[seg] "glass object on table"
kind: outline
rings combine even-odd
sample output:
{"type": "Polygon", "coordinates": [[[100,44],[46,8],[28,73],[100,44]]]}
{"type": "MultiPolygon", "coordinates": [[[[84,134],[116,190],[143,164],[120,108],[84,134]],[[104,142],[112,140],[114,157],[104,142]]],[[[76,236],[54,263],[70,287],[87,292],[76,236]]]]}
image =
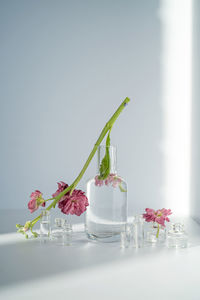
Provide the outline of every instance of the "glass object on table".
{"type": "Polygon", "coordinates": [[[120,244],[121,248],[128,248],[130,245],[130,236],[128,231],[126,230],[122,231],[121,230],[120,237],[120,242],[121,242],[120,244]]]}
{"type": "Polygon", "coordinates": [[[40,225],[40,240],[41,242],[45,242],[49,240],[50,234],[50,212],[46,210],[42,210],[41,212],[40,225]]]}
{"type": "Polygon", "coordinates": [[[72,228],[71,224],[67,223],[67,220],[65,220],[61,218],[56,218],[55,220],[55,224],[51,231],[51,238],[52,242],[58,245],[71,245],[72,235],[72,228]]]}
{"type": "Polygon", "coordinates": [[[70,246],[72,242],[72,233],[73,233],[72,229],[72,225],[66,222],[68,221],[64,220],[62,221],[64,221],[63,224],[63,233],[64,231],[63,240],[63,245],[70,246]]]}
{"type": "Polygon", "coordinates": [[[143,215],[135,215],[134,218],[133,223],[134,221],[134,243],[136,248],[142,248],[144,245],[144,220],[143,215]]]}
{"type": "Polygon", "coordinates": [[[124,228],[125,228],[125,230],[121,232],[121,247],[124,248],[132,247],[137,248],[142,248],[144,245],[144,219],[142,215],[135,215],[132,220],[132,221],[127,222],[127,223],[124,228]]]}
{"type": "Polygon", "coordinates": [[[165,227],[155,222],[150,222],[149,224],[148,222],[148,227],[146,235],[147,242],[153,243],[164,243],[166,240],[166,231],[165,227]]]}
{"type": "Polygon", "coordinates": [[[61,218],[55,218],[55,223],[51,230],[51,238],[52,242],[59,245],[63,245],[63,237],[64,233],[63,226],[62,227],[63,223],[63,219],[61,218]]]}
{"type": "Polygon", "coordinates": [[[85,225],[87,237],[90,239],[96,240],[104,242],[111,242],[120,241],[120,234],[124,231],[123,227],[127,222],[127,185],[125,181],[117,174],[116,161],[116,147],[110,146],[99,146],[98,151],[98,169],[97,174],[91,179],[87,182],[87,195],[89,203],[86,213],[86,223],[85,225]],[[110,161],[110,166],[109,175],[103,180],[99,180],[100,168],[102,160],[105,156],[105,153],[109,153],[110,161]]]}
{"type": "Polygon", "coordinates": [[[167,244],[168,248],[184,248],[188,247],[188,236],[186,232],[185,233],[184,225],[180,223],[172,223],[169,232],[168,230],[167,239],[167,244]]]}

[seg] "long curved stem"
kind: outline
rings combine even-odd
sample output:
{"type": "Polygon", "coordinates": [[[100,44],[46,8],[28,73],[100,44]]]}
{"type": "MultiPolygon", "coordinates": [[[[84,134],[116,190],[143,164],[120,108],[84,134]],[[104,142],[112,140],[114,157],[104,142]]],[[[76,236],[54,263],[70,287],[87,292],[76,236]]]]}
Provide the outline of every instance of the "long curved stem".
{"type": "MultiPolygon", "coordinates": [[[[104,127],[92,150],[83,167],[79,174],[72,184],[64,190],[57,196],[56,196],[54,201],[46,208],[46,210],[50,210],[53,206],[54,208],[58,202],[66,193],[70,191],[72,193],[75,188],[81,179],[89,165],[97,150],[99,146],[109,130],[111,129],[116,120],[119,116],[123,110],[130,100],[127,96],[124,101],[121,104],[116,111],[109,120],[104,127]]],[[[39,220],[41,216],[40,215],[32,221],[33,226],[38,220],[39,220]]]]}
{"type": "Polygon", "coordinates": [[[106,124],[102,131],[93,148],[87,160],[78,176],[73,183],[73,187],[75,187],[81,179],[87,168],[92,159],[96,152],[99,146],[107,133],[112,127],[114,123],[118,117],[130,100],[127,96],[117,110],[109,120],[106,124]]]}

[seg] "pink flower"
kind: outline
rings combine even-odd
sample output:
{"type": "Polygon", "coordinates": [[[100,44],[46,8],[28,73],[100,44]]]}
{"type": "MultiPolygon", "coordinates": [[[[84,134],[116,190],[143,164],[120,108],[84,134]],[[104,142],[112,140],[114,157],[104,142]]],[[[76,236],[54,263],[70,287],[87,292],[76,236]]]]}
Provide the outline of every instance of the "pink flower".
{"type": "MultiPolygon", "coordinates": [[[[107,186],[111,184],[113,187],[117,187],[122,181],[116,174],[109,174],[109,175],[105,180],[105,185],[107,185],[107,186]]],[[[95,185],[98,186],[102,186],[104,184],[104,180],[100,180],[98,174],[95,178],[95,185]]]]}
{"type": "Polygon", "coordinates": [[[110,175],[106,178],[105,182],[105,186],[106,184],[107,186],[112,183],[113,179],[113,175],[115,174],[108,174],[110,175]]]}
{"type": "Polygon", "coordinates": [[[85,211],[87,206],[89,205],[87,197],[86,197],[84,192],[80,190],[73,190],[72,194],[68,193],[62,197],[58,204],[58,207],[61,209],[62,213],[67,214],[75,215],[79,216],[85,211]]]}
{"type": "Polygon", "coordinates": [[[155,220],[155,210],[148,208],[145,209],[146,213],[147,214],[143,214],[143,218],[144,217],[146,222],[154,222],[155,220]]]}
{"type": "Polygon", "coordinates": [[[170,219],[167,217],[172,214],[171,210],[169,209],[162,208],[164,209],[158,210],[156,211],[155,216],[155,222],[158,222],[156,223],[160,224],[165,227],[165,221],[170,222],[170,219]]]}
{"type": "Polygon", "coordinates": [[[110,174],[106,180],[105,179],[105,184],[107,185],[112,184],[113,187],[117,187],[122,181],[120,177],[119,177],[115,174],[110,174]]]}
{"type": "Polygon", "coordinates": [[[42,196],[42,194],[39,190],[35,190],[35,192],[32,192],[30,196],[32,200],[33,199],[36,199],[42,196]]]}
{"type": "Polygon", "coordinates": [[[99,179],[98,176],[99,178],[98,174],[96,177],[95,175],[95,185],[98,186],[102,186],[104,183],[104,181],[99,179]]]}
{"type": "Polygon", "coordinates": [[[42,199],[42,194],[39,190],[35,190],[35,192],[32,192],[30,196],[31,198],[31,199],[28,203],[28,208],[30,211],[32,213],[38,209],[40,205],[41,206],[45,207],[45,202],[43,198],[42,199]]]}
{"type": "MultiPolygon", "coordinates": [[[[52,195],[53,198],[57,196],[64,190],[68,187],[68,184],[64,183],[66,182],[61,181],[56,184],[58,184],[58,188],[56,192],[53,194],[52,195]]],[[[60,201],[63,200],[64,200],[65,196],[65,194],[60,200],[60,201]]]]}
{"type": "Polygon", "coordinates": [[[146,213],[142,216],[144,217],[146,222],[155,222],[165,227],[165,221],[169,222],[171,220],[167,217],[172,214],[171,210],[170,209],[166,209],[164,208],[156,211],[152,209],[148,208],[145,209],[146,213]]]}

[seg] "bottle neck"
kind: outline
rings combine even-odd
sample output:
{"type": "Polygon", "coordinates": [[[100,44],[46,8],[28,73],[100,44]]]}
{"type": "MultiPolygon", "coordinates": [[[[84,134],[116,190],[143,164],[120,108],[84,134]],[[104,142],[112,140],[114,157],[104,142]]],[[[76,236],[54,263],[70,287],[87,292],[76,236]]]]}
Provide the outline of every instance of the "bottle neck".
{"type": "Polygon", "coordinates": [[[99,175],[100,173],[100,166],[102,162],[102,160],[105,156],[106,152],[109,151],[110,163],[110,174],[117,174],[117,160],[116,147],[112,146],[106,147],[108,146],[99,146],[98,149],[97,166],[97,171],[99,175]]]}

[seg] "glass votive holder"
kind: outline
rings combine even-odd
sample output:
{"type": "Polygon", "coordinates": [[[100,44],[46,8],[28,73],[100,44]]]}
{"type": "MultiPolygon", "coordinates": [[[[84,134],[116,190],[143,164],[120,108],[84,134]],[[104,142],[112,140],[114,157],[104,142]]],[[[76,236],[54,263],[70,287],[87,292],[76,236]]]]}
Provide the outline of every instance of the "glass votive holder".
{"type": "Polygon", "coordinates": [[[165,227],[155,222],[149,222],[147,226],[148,226],[147,232],[146,235],[147,242],[154,244],[157,243],[164,243],[166,240],[166,231],[165,227]]]}
{"type": "Polygon", "coordinates": [[[180,223],[172,223],[168,232],[167,237],[167,247],[170,248],[187,248],[188,246],[188,235],[185,231],[184,226],[184,224],[180,223]]]}

